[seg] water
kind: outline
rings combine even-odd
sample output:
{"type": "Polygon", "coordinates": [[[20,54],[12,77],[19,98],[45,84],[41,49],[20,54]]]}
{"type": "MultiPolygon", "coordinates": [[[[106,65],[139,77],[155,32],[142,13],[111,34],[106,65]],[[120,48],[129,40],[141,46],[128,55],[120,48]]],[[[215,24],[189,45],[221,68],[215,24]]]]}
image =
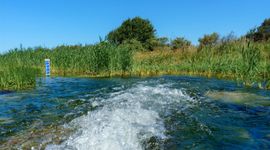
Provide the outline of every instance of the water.
{"type": "Polygon", "coordinates": [[[108,149],[112,150],[153,149],[264,149],[270,149],[270,91],[240,87],[233,82],[223,80],[177,76],[164,76],[149,78],[128,78],[122,79],[118,78],[106,79],[68,78],[46,78],[38,79],[38,84],[36,89],[18,92],[4,91],[0,93],[0,149],[16,148],[28,149],[32,148],[52,150],[77,149],[108,149]]]}

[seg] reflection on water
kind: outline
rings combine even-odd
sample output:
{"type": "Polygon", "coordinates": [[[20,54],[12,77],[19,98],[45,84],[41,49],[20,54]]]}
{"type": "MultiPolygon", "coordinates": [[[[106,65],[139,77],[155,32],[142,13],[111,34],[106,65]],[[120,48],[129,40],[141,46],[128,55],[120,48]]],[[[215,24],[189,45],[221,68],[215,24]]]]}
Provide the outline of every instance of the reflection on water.
{"type": "Polygon", "coordinates": [[[232,82],[213,79],[197,78],[179,76],[166,76],[151,78],[130,78],[122,79],[118,78],[106,79],[64,78],[46,78],[38,79],[37,88],[32,90],[17,92],[0,93],[0,150],[12,146],[13,148],[70,149],[172,149],[186,148],[191,149],[219,149],[221,146],[226,149],[232,148],[237,149],[270,149],[270,124],[269,91],[254,89],[248,89],[238,86],[232,82]]]}
{"type": "Polygon", "coordinates": [[[206,97],[207,96],[211,98],[216,100],[220,100],[224,102],[233,103],[241,105],[256,106],[270,106],[270,102],[269,98],[258,95],[251,93],[236,92],[232,91],[229,92],[225,91],[227,92],[221,91],[223,92],[215,91],[210,91],[206,93],[206,97]]]}

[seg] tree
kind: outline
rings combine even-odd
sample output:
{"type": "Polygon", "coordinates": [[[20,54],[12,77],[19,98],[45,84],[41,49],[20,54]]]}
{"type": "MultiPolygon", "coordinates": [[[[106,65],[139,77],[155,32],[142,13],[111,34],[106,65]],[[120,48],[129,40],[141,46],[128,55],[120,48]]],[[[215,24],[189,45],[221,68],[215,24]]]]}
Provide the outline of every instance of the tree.
{"type": "Polygon", "coordinates": [[[258,28],[258,32],[261,33],[262,37],[262,40],[267,41],[270,39],[270,17],[269,19],[265,19],[261,26],[258,28]]]}
{"type": "Polygon", "coordinates": [[[219,37],[218,33],[214,32],[214,33],[206,35],[205,35],[201,38],[199,40],[200,45],[199,47],[201,48],[205,46],[212,46],[218,43],[219,37]]]}
{"type": "Polygon", "coordinates": [[[121,26],[114,30],[110,32],[107,36],[108,41],[118,45],[122,44],[124,41],[131,40],[133,39],[138,41],[141,42],[144,47],[147,48],[151,47],[151,43],[152,39],[155,39],[155,30],[153,26],[149,20],[140,18],[141,17],[136,17],[132,19],[128,19],[123,22],[121,26]]]}
{"type": "Polygon", "coordinates": [[[182,37],[178,37],[174,39],[171,43],[172,48],[173,50],[180,49],[184,50],[184,49],[188,48],[191,44],[191,42],[182,37]]]}
{"type": "Polygon", "coordinates": [[[246,38],[247,38],[254,41],[268,41],[270,38],[270,17],[269,19],[265,19],[263,23],[259,27],[252,29],[246,34],[246,38]]]}

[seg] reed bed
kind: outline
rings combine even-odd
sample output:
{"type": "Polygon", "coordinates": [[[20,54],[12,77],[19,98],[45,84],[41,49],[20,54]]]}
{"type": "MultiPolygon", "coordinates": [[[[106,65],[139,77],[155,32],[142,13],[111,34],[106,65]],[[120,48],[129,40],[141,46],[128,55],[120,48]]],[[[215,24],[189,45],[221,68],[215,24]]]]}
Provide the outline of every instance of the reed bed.
{"type": "Polygon", "coordinates": [[[134,50],[132,46],[125,44],[117,46],[104,41],[94,45],[83,45],[68,46],[64,45],[51,49],[39,47],[24,49],[16,49],[12,50],[7,53],[0,55],[0,89],[11,90],[16,90],[34,87],[36,85],[35,78],[44,74],[44,58],[51,58],[52,76],[87,76],[91,77],[130,76],[144,76],[172,74],[197,75],[212,77],[226,78],[235,80],[248,86],[256,86],[262,88],[270,88],[270,42],[258,43],[250,42],[242,40],[238,40],[220,44],[213,46],[206,46],[199,50],[193,47],[185,50],[178,50],[174,51],[166,48],[147,52],[143,51],[134,50]]]}
{"type": "Polygon", "coordinates": [[[210,77],[216,77],[226,79],[236,80],[237,82],[246,86],[250,86],[262,88],[270,88],[270,43],[256,43],[245,41],[234,41],[232,42],[224,43],[219,45],[206,47],[196,52],[184,51],[173,51],[167,52],[157,51],[145,53],[143,52],[138,53],[135,55],[136,61],[134,65],[133,71],[137,74],[142,75],[165,74],[173,74],[196,75],[210,77]]]}
{"type": "Polygon", "coordinates": [[[129,46],[123,45],[117,46],[110,44],[106,42],[102,42],[95,45],[87,45],[83,46],[79,45],[75,46],[59,46],[53,49],[48,49],[39,47],[35,48],[21,49],[16,49],[12,50],[7,53],[0,56],[0,89],[9,90],[14,90],[23,89],[35,86],[35,78],[42,75],[42,72],[45,72],[44,63],[44,59],[50,58],[51,60],[52,75],[58,75],[91,76],[110,76],[114,74],[125,74],[131,71],[131,67],[133,59],[133,54],[129,46]]]}

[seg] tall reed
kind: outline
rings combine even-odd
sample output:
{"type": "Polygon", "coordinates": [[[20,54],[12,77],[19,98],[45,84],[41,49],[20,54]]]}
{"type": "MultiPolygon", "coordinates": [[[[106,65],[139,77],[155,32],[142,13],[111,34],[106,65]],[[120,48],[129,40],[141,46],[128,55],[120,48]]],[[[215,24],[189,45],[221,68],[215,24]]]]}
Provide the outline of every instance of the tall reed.
{"type": "Polygon", "coordinates": [[[14,49],[7,53],[0,55],[0,89],[18,89],[31,87],[35,86],[35,78],[39,72],[44,72],[44,59],[47,58],[51,59],[52,75],[99,76],[110,76],[127,74],[134,75],[145,75],[170,74],[187,74],[219,77],[232,79],[250,86],[262,83],[261,86],[270,88],[270,42],[259,43],[249,42],[245,40],[235,40],[212,46],[206,46],[196,52],[196,48],[184,51],[171,51],[167,49],[145,52],[134,50],[134,46],[128,44],[124,44],[117,46],[104,41],[94,45],[82,45],[68,46],[64,45],[49,49],[40,47],[23,49],[14,49]]]}

